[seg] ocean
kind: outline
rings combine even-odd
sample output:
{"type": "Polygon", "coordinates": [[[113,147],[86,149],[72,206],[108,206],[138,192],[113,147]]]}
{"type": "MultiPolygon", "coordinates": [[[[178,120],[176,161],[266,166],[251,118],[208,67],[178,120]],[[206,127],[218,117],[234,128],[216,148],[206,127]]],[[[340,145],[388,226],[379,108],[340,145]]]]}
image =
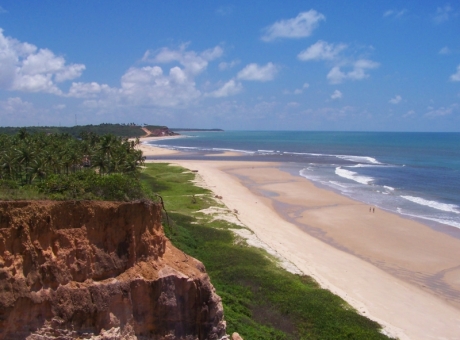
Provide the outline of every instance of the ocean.
{"type": "MultiPolygon", "coordinates": [[[[298,131],[227,131],[223,132],[188,132],[183,134],[185,138],[163,140],[150,143],[156,146],[183,151],[182,159],[203,159],[205,154],[213,154],[213,159],[271,161],[282,162],[281,168],[312,181],[319,186],[327,188],[369,205],[421,221],[430,226],[446,225],[460,229],[460,133],[412,133],[390,132],[320,132],[298,131]],[[243,155],[239,157],[218,157],[224,151],[240,151],[243,155]]],[[[163,159],[179,157],[162,156],[163,159]]]]}

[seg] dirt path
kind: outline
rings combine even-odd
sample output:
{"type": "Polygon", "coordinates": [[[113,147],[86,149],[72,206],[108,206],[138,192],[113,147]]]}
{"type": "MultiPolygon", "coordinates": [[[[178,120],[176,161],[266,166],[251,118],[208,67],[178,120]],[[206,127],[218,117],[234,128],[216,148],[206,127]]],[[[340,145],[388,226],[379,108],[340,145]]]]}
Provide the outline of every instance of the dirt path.
{"type": "Polygon", "coordinates": [[[144,127],[140,128],[146,133],[146,135],[142,137],[147,137],[151,135],[151,131],[144,127]]]}

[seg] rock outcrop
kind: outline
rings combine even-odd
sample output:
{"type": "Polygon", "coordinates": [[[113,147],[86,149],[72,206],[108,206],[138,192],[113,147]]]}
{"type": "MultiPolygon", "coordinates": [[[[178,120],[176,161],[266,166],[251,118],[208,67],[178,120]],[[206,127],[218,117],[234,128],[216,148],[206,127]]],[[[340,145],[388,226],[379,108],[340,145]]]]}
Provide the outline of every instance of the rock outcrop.
{"type": "Polygon", "coordinates": [[[120,203],[115,202],[2,201],[0,205],[0,339],[201,339],[219,339],[225,336],[225,324],[221,300],[216,294],[201,263],[175,248],[164,235],[161,223],[161,206],[147,202],[120,203]]]}

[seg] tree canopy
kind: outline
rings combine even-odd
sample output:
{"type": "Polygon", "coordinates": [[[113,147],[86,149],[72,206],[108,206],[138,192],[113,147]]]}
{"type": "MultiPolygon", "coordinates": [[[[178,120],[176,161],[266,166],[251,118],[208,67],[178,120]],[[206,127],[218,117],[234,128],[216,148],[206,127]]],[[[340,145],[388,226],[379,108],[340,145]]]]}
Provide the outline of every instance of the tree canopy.
{"type": "MultiPolygon", "coordinates": [[[[76,137],[80,136],[83,133],[92,133],[100,135],[109,134],[122,137],[143,137],[146,133],[142,128],[146,128],[151,131],[158,129],[168,129],[164,126],[150,125],[145,124],[143,125],[137,125],[133,123],[125,124],[120,124],[102,123],[104,124],[92,125],[79,125],[70,127],[44,126],[31,126],[26,128],[29,133],[44,133],[59,134],[64,133],[76,137]]],[[[0,127],[0,134],[14,135],[24,128],[17,127],[0,127]]]]}
{"type": "Polygon", "coordinates": [[[136,147],[139,143],[139,139],[131,140],[110,134],[100,136],[91,132],[82,132],[78,139],[66,133],[29,133],[24,127],[14,136],[0,135],[0,187],[4,190],[17,190],[21,188],[30,188],[53,198],[118,199],[140,198],[142,195],[138,178],[139,168],[144,162],[145,158],[136,147]],[[134,187],[139,187],[139,193],[130,193],[135,196],[124,195],[119,189],[117,195],[104,193],[103,187],[115,186],[129,188],[121,182],[129,182],[134,187]]]}

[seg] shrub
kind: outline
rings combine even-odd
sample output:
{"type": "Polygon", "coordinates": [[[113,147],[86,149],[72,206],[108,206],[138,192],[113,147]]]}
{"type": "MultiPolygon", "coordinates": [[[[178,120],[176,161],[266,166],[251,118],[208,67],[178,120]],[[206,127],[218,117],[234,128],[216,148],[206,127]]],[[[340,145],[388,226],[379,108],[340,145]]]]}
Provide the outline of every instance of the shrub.
{"type": "Polygon", "coordinates": [[[14,180],[10,180],[0,179],[0,189],[5,190],[12,190],[17,189],[19,188],[19,184],[15,181],[14,180]]]}
{"type": "Polygon", "coordinates": [[[43,194],[48,195],[53,199],[88,199],[105,200],[126,201],[146,198],[151,195],[144,192],[143,187],[137,178],[118,173],[101,176],[91,170],[87,170],[68,175],[52,175],[42,182],[38,184],[39,190],[43,194]]]}

